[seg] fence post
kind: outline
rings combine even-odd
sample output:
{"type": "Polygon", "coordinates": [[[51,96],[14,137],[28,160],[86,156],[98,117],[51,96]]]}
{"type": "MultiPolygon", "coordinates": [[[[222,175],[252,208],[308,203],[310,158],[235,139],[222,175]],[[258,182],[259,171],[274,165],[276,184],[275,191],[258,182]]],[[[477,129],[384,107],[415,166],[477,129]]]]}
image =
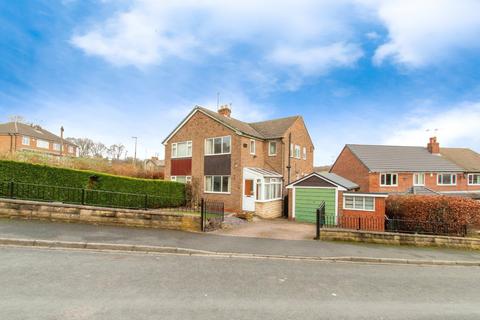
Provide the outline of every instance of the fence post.
{"type": "Polygon", "coordinates": [[[201,231],[204,232],[205,230],[204,220],[205,210],[204,211],[205,205],[204,198],[201,198],[201,222],[200,220],[201,226],[201,231]]]}
{"type": "Polygon", "coordinates": [[[145,194],[144,199],[144,209],[147,210],[148,210],[148,194],[145,194]]]}
{"type": "Polygon", "coordinates": [[[321,211],[319,207],[316,211],[316,235],[315,240],[319,240],[320,238],[320,227],[321,211]]]}
{"type": "Polygon", "coordinates": [[[13,199],[14,197],[14,183],[15,182],[11,181],[9,183],[9,197],[13,199]]]}
{"type": "Polygon", "coordinates": [[[84,205],[85,205],[86,192],[84,188],[82,188],[81,191],[82,191],[81,196],[81,204],[84,205]]]}

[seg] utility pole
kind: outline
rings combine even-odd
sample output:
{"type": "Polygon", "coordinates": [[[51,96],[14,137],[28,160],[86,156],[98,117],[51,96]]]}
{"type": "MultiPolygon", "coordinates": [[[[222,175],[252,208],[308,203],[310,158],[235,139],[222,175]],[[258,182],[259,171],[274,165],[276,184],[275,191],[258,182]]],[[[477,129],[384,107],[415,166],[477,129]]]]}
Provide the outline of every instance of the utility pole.
{"type": "Polygon", "coordinates": [[[134,136],[131,138],[135,140],[134,156],[134,160],[133,162],[134,166],[136,165],[137,149],[137,145],[138,137],[136,136],[134,136]]]}

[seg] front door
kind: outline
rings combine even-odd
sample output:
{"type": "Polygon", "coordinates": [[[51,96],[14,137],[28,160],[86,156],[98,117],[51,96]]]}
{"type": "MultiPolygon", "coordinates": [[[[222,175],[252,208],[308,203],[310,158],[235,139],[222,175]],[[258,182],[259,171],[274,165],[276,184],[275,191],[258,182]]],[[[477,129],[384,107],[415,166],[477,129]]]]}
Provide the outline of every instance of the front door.
{"type": "Polygon", "coordinates": [[[251,212],[255,211],[255,199],[254,184],[254,180],[252,179],[245,179],[244,182],[243,198],[243,202],[242,209],[245,211],[251,211],[251,212]]]}

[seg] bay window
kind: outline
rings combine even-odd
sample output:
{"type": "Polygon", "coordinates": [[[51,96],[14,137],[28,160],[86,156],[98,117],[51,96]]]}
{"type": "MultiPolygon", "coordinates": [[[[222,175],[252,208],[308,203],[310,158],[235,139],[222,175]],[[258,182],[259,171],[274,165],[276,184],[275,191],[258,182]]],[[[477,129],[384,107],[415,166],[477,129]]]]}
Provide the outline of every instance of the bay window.
{"type": "Polygon", "coordinates": [[[257,200],[276,200],[282,198],[282,183],[281,179],[277,178],[265,178],[263,184],[261,182],[257,184],[257,188],[261,188],[263,187],[263,193],[262,192],[257,192],[257,200]],[[259,199],[260,194],[261,195],[263,194],[263,198],[259,199]]]}
{"type": "Polygon", "coordinates": [[[382,173],[380,179],[380,185],[383,186],[397,186],[398,184],[398,174],[394,173],[382,173]]]}
{"type": "Polygon", "coordinates": [[[456,174],[444,173],[439,173],[441,174],[437,174],[437,185],[456,185],[456,174]]]}
{"type": "Polygon", "coordinates": [[[229,193],[230,191],[230,176],[205,176],[205,192],[210,193],[229,193]]]}
{"type": "Polygon", "coordinates": [[[229,136],[225,136],[223,137],[207,138],[205,141],[205,155],[231,154],[230,153],[231,147],[231,137],[229,136]]]}
{"type": "Polygon", "coordinates": [[[478,173],[476,174],[468,174],[468,185],[480,185],[480,174],[478,173]]]}
{"type": "Polygon", "coordinates": [[[192,141],[183,141],[185,142],[172,143],[172,153],[171,158],[182,158],[191,157],[192,155],[192,141]]]}

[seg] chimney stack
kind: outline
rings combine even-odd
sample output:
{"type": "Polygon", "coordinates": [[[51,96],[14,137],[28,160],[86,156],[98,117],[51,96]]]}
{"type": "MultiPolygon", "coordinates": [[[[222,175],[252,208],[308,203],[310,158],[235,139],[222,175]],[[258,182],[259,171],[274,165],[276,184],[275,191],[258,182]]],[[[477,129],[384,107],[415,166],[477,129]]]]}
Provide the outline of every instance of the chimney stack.
{"type": "Polygon", "coordinates": [[[224,106],[220,106],[219,110],[218,108],[218,113],[226,117],[230,117],[231,113],[231,109],[229,105],[222,105],[224,106]]]}
{"type": "Polygon", "coordinates": [[[437,141],[437,137],[431,137],[428,144],[427,143],[427,148],[430,153],[435,154],[439,154],[440,152],[440,147],[438,142],[437,141]]]}

